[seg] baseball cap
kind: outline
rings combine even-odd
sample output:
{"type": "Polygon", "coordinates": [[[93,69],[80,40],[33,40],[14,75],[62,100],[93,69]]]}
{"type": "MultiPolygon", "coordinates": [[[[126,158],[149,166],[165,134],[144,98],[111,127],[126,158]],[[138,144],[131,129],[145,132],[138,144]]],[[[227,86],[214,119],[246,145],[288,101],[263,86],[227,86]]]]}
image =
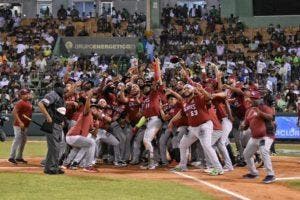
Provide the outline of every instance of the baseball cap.
{"type": "Polygon", "coordinates": [[[19,93],[21,95],[25,95],[31,92],[29,91],[31,90],[25,89],[21,89],[19,93]]]}

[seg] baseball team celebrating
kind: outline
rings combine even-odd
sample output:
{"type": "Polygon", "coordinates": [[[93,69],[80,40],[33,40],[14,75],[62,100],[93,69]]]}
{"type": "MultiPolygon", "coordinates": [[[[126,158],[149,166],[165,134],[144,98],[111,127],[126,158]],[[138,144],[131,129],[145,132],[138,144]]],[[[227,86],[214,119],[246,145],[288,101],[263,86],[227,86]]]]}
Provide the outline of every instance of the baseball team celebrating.
{"type": "MultiPolygon", "coordinates": [[[[125,167],[129,165],[140,165],[141,169],[153,170],[159,167],[166,167],[175,162],[179,163],[171,170],[184,172],[188,170],[188,166],[192,165],[202,169],[206,173],[212,176],[218,176],[233,171],[235,164],[243,164],[247,166],[248,172],[243,178],[254,179],[259,176],[255,162],[261,158],[267,175],[262,182],[269,183],[276,181],[270,157],[270,148],[274,140],[275,124],[275,109],[270,105],[266,96],[255,84],[246,84],[237,81],[235,77],[229,77],[225,83],[222,73],[214,63],[206,63],[213,71],[211,77],[204,73],[201,81],[195,81],[181,59],[177,62],[181,68],[181,79],[174,85],[165,82],[161,72],[159,59],[155,59],[152,65],[151,75],[147,77],[136,67],[129,68],[127,77],[118,75],[114,77],[104,74],[100,85],[96,85],[91,81],[77,81],[67,76],[60,82],[54,83],[54,90],[47,94],[37,105],[45,118],[45,122],[41,125],[41,129],[46,133],[48,152],[42,163],[45,174],[63,174],[65,169],[75,170],[81,168],[85,171],[97,173],[97,166],[103,162],[110,163],[118,167],[125,167]],[[237,163],[230,144],[229,137],[231,132],[234,137],[239,159],[237,163]]],[[[14,164],[27,163],[23,158],[22,153],[26,143],[26,136],[32,114],[31,95],[29,90],[23,88],[20,92],[21,99],[15,106],[13,112],[15,138],[12,145],[9,161],[14,164]]]]}

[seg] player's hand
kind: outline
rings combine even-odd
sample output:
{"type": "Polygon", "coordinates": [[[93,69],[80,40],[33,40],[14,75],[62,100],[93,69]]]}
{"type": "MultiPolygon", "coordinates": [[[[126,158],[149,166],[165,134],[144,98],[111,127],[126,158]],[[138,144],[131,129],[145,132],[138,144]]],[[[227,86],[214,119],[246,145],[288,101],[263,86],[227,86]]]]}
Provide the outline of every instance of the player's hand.
{"type": "Polygon", "coordinates": [[[165,94],[167,95],[172,93],[174,91],[172,89],[168,88],[165,89],[165,94]]]}
{"type": "Polygon", "coordinates": [[[51,117],[49,115],[48,117],[47,115],[46,120],[48,123],[52,123],[53,121],[51,117]]]}
{"type": "Polygon", "coordinates": [[[25,126],[23,122],[20,121],[19,125],[21,129],[24,129],[25,126]]]}

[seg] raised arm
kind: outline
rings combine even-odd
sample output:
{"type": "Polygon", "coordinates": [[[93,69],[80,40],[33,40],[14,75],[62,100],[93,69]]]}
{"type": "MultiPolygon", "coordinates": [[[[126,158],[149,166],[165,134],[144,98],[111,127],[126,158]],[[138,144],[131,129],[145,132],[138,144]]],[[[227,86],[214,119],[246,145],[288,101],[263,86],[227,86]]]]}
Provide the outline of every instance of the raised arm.
{"type": "Polygon", "coordinates": [[[180,110],[170,121],[168,125],[168,129],[171,130],[172,130],[174,126],[174,122],[182,118],[182,110],[180,110]]]}
{"type": "Polygon", "coordinates": [[[224,84],[223,87],[228,89],[235,93],[239,94],[240,95],[244,95],[244,93],[241,89],[227,85],[228,84],[224,84]]]}
{"type": "Polygon", "coordinates": [[[181,103],[183,100],[182,96],[173,90],[168,88],[166,90],[166,95],[171,94],[177,98],[175,99],[178,99],[181,103]]]}
{"type": "Polygon", "coordinates": [[[87,95],[84,109],[83,113],[84,115],[88,115],[90,111],[91,102],[91,98],[93,94],[92,90],[91,90],[87,92],[87,95]]]}

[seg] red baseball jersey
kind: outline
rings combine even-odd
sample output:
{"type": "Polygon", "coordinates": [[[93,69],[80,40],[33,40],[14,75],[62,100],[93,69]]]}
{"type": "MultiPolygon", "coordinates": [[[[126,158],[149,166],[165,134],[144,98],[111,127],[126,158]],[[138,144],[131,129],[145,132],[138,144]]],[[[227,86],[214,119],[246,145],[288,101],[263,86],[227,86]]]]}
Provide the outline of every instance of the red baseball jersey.
{"type": "MultiPolygon", "coordinates": [[[[17,115],[18,115],[20,119],[23,123],[25,127],[28,127],[30,123],[31,122],[22,116],[25,115],[30,118],[31,118],[33,110],[32,105],[29,101],[19,100],[15,106],[16,111],[17,109],[17,115]]],[[[14,120],[14,126],[20,126],[19,122],[15,119],[14,120]]]]}
{"type": "Polygon", "coordinates": [[[132,123],[137,123],[139,121],[140,117],[139,115],[138,117],[138,114],[140,111],[141,106],[139,102],[134,98],[129,98],[129,100],[126,106],[126,110],[128,118],[132,123]]]}
{"type": "Polygon", "coordinates": [[[227,113],[226,107],[225,100],[224,98],[217,97],[212,100],[212,104],[213,104],[216,110],[216,114],[219,120],[221,120],[226,117],[228,116],[227,113]]]}
{"type": "Polygon", "coordinates": [[[83,111],[79,116],[77,121],[75,125],[68,131],[67,135],[70,136],[80,135],[84,137],[87,137],[89,133],[89,131],[92,126],[94,122],[93,121],[93,117],[91,113],[91,112],[86,115],[83,114],[83,111]]]}
{"type": "Polygon", "coordinates": [[[142,104],[142,110],[143,116],[145,116],[147,118],[154,116],[160,116],[160,102],[162,94],[161,89],[153,91],[151,91],[150,94],[145,97],[142,104]]]}
{"type": "Polygon", "coordinates": [[[214,105],[211,105],[211,106],[208,111],[209,111],[209,114],[213,123],[213,130],[222,130],[222,126],[219,119],[218,118],[217,113],[216,115],[217,110],[215,109],[214,105]]]}
{"type": "Polygon", "coordinates": [[[185,113],[187,117],[189,126],[196,127],[206,122],[207,121],[211,120],[207,107],[205,97],[196,95],[189,101],[184,101],[183,106],[183,110],[185,113]]]}
{"type": "MultiPolygon", "coordinates": [[[[245,125],[249,126],[253,138],[260,138],[266,136],[267,132],[266,128],[265,121],[262,117],[259,116],[253,107],[252,107],[248,109],[245,116],[245,125]]],[[[259,108],[262,112],[273,115],[275,114],[273,109],[272,108],[265,105],[264,105],[259,108]]]]}

